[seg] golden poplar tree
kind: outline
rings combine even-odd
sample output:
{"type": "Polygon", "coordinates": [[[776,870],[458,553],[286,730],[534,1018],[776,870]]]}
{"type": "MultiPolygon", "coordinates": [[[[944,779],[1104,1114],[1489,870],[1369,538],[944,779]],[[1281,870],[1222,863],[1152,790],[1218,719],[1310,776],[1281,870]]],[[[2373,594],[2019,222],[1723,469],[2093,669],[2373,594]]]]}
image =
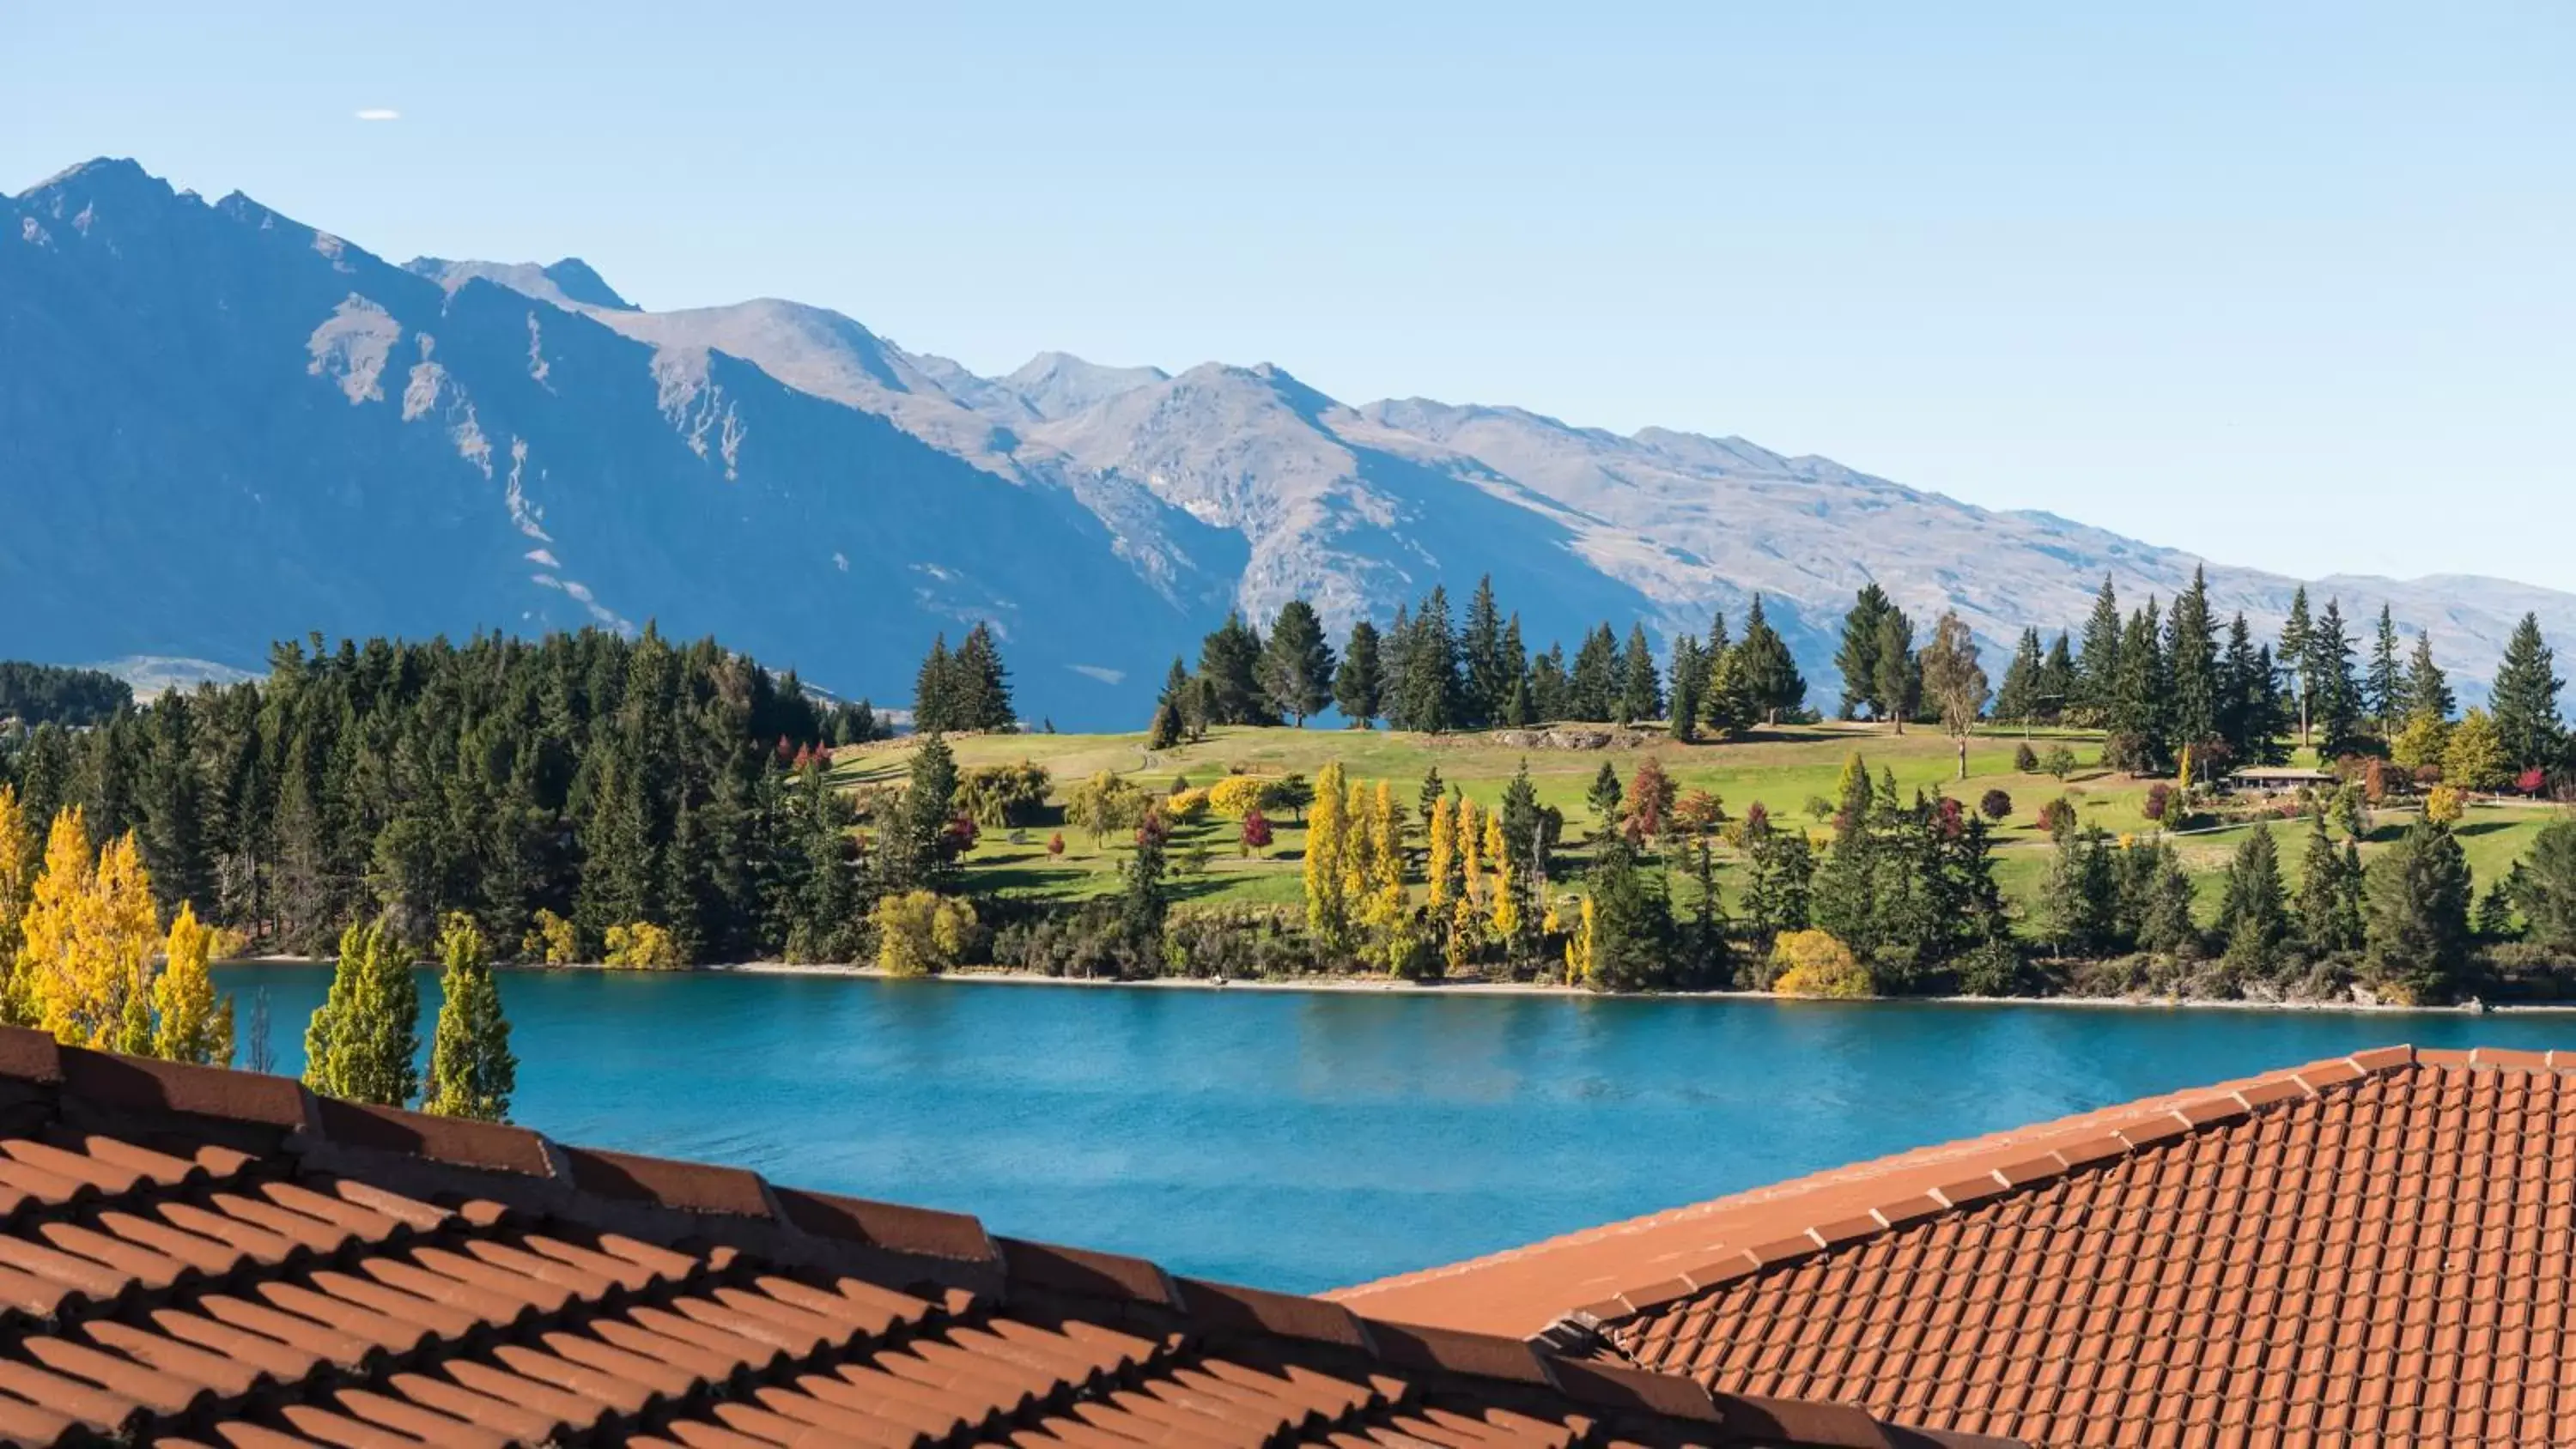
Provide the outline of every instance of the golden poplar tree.
{"type": "Polygon", "coordinates": [[[56,982],[76,972],[84,917],[93,896],[94,860],[89,847],[83,811],[75,805],[60,812],[49,827],[41,869],[32,884],[20,927],[20,943],[6,1003],[8,1020],[14,1025],[49,1027],[46,1004],[57,992],[56,982]]]}
{"type": "Polygon", "coordinates": [[[1303,872],[1308,927],[1318,940],[1328,948],[1338,947],[1348,936],[1348,904],[1343,892],[1342,860],[1348,832],[1344,810],[1344,777],[1341,765],[1335,761],[1324,766],[1315,781],[1313,802],[1309,811],[1303,872]]]}
{"type": "Polygon", "coordinates": [[[1494,921],[1495,929],[1508,939],[1518,929],[1520,908],[1511,900],[1514,894],[1506,839],[1501,812],[1497,809],[1482,812],[1483,862],[1493,875],[1494,921]]]}
{"type": "Polygon", "coordinates": [[[152,1039],[152,1054],[171,1061],[229,1066],[235,1053],[231,998],[216,999],[208,966],[214,932],[199,922],[191,904],[183,902],[166,938],[165,963],[151,993],[158,1018],[152,1039]]]}
{"type": "Polygon", "coordinates": [[[1457,814],[1448,795],[1443,795],[1434,801],[1428,828],[1427,892],[1429,904],[1436,914],[1449,904],[1452,898],[1452,884],[1458,865],[1458,843],[1457,814]]]}
{"type": "Polygon", "coordinates": [[[1375,876],[1372,862],[1375,844],[1370,793],[1365,783],[1351,782],[1347,787],[1344,806],[1345,844],[1339,853],[1343,896],[1354,919],[1365,922],[1371,911],[1372,884],[1375,876]]]}
{"type": "Polygon", "coordinates": [[[1481,903],[1484,893],[1484,827],[1473,799],[1462,797],[1458,800],[1456,830],[1461,861],[1463,900],[1472,903],[1481,903]]]}
{"type": "Polygon", "coordinates": [[[25,817],[25,810],[14,788],[0,783],[0,1000],[5,1000],[5,984],[15,973],[21,939],[21,927],[37,871],[36,841],[25,817]]]}
{"type": "Polygon", "coordinates": [[[66,983],[73,989],[55,1001],[46,1022],[58,1039],[147,1056],[152,1048],[151,990],[162,939],[148,875],[133,832],[111,841],[101,852],[92,884],[93,902],[85,921],[93,936],[79,956],[84,970],[66,983]]]}

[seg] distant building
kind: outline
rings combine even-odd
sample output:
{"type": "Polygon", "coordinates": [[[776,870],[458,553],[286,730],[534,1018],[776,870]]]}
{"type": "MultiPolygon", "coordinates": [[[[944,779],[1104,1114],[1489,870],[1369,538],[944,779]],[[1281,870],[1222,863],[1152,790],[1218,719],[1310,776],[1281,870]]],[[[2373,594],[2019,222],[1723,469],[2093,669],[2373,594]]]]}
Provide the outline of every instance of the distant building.
{"type": "Polygon", "coordinates": [[[2309,768],[2254,766],[2236,770],[2226,777],[2227,790],[2237,793],[2294,793],[2302,789],[2335,787],[2340,784],[2339,777],[2328,771],[2309,768]]]}

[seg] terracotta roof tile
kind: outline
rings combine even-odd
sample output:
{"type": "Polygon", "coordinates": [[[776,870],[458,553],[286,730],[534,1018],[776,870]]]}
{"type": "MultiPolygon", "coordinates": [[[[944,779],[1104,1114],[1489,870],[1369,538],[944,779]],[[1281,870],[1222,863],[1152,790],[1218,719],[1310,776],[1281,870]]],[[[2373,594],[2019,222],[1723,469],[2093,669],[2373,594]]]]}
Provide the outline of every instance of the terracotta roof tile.
{"type": "Polygon", "coordinates": [[[775,1188],[747,1171],[558,1145],[535,1133],[313,1099],[292,1081],[107,1056],[0,1029],[0,1074],[18,1095],[0,1138],[0,1444],[59,1445],[116,1440],[227,1449],[608,1443],[747,1449],[830,1444],[899,1449],[999,1440],[1030,1449],[1240,1449],[1306,1443],[1464,1448],[1694,1444],[1969,1445],[2003,1441],[1899,1430],[1863,1409],[1740,1398],[1678,1376],[1582,1361],[1514,1336],[1375,1321],[1334,1302],[1174,1278],[1146,1260],[990,1236],[973,1217],[775,1188]]]}
{"type": "Polygon", "coordinates": [[[2576,1054],[2392,1048],[1907,1155],[1332,1295],[1366,1313],[1525,1331],[1549,1302],[1601,1304],[1553,1333],[1600,1333],[1601,1353],[1622,1362],[1699,1378],[1715,1392],[1786,1395],[2042,1444],[2576,1443],[2576,1054]],[[1693,1253],[1743,1253],[1798,1233],[1823,1246],[1805,1255],[1753,1250],[1759,1269],[1673,1293],[1623,1287],[1693,1253]]]}

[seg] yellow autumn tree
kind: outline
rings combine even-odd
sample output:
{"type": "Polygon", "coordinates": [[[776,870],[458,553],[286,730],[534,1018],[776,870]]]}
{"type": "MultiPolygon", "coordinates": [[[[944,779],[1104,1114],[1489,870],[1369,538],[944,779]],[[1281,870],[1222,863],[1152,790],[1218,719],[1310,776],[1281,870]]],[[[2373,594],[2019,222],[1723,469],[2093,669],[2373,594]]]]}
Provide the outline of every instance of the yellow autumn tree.
{"type": "Polygon", "coordinates": [[[1338,762],[1327,764],[1319,773],[1308,818],[1303,870],[1308,929],[1329,948],[1336,947],[1347,938],[1348,910],[1342,887],[1342,853],[1345,848],[1344,780],[1341,766],[1338,762]]]}
{"type": "Polygon", "coordinates": [[[229,1066],[235,1050],[231,998],[217,999],[208,967],[214,932],[200,923],[189,903],[183,903],[170,929],[165,946],[165,963],[152,992],[157,1017],[151,1054],[171,1061],[229,1066]]]}
{"type": "Polygon", "coordinates": [[[1495,933],[1507,942],[1518,934],[1521,923],[1521,908],[1515,897],[1502,818],[1499,809],[1482,812],[1483,858],[1493,875],[1491,920],[1495,933]]]}
{"type": "MultiPolygon", "coordinates": [[[[21,940],[20,928],[37,872],[36,842],[14,787],[0,783],[0,984],[14,974],[21,940]]],[[[0,990],[0,999],[5,999],[5,990],[0,990]]]]}
{"type": "Polygon", "coordinates": [[[1579,921],[1569,935],[1565,948],[1566,985],[1582,985],[1592,978],[1594,970],[1593,951],[1596,911],[1592,898],[1588,894],[1580,899],[1579,921]]]}
{"type": "Polygon", "coordinates": [[[160,942],[150,884],[131,833],[112,842],[92,860],[82,811],[72,806],[58,815],[49,832],[43,871],[30,893],[17,969],[9,986],[10,1019],[48,1031],[63,1043],[149,1052],[151,1044],[150,990],[153,960],[160,942]]]}
{"type": "Polygon", "coordinates": [[[1372,908],[1374,834],[1370,791],[1364,782],[1351,782],[1347,787],[1344,800],[1345,844],[1339,856],[1342,891],[1356,926],[1368,922],[1372,908]]]}
{"type": "Polygon", "coordinates": [[[1434,801],[1428,827],[1427,895],[1436,917],[1453,898],[1453,880],[1459,865],[1457,816],[1450,797],[1444,794],[1434,801]]]}

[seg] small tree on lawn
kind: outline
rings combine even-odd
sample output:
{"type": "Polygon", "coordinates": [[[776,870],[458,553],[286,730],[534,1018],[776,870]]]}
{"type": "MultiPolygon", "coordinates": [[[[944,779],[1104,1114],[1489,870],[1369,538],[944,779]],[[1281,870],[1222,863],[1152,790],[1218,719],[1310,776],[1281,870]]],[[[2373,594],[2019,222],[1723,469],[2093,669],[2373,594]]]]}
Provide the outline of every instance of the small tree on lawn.
{"type": "Polygon", "coordinates": [[[1241,833],[1241,845],[1244,854],[1248,856],[1269,848],[1273,839],[1271,826],[1265,815],[1257,807],[1248,811],[1243,819],[1241,833]]]}

